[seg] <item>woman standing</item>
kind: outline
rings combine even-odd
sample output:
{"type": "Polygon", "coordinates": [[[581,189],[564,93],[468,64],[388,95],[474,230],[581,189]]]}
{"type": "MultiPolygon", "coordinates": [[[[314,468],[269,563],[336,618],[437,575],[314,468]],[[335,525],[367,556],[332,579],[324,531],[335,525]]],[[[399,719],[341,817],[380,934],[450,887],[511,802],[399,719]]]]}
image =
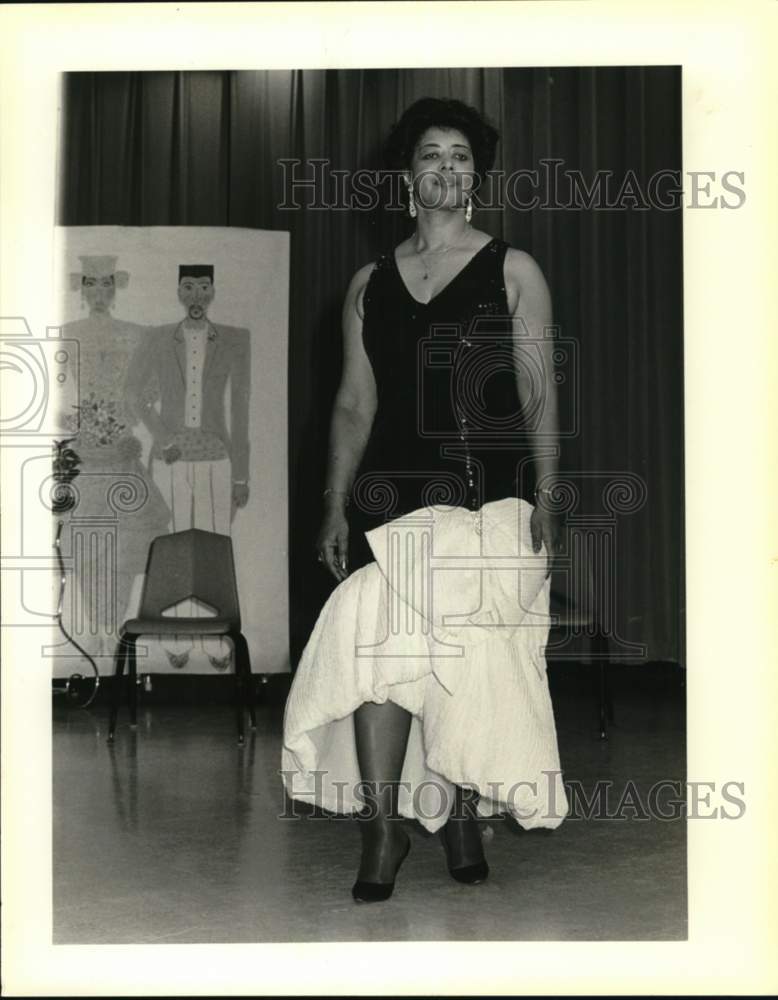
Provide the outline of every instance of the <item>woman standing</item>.
{"type": "MultiPolygon", "coordinates": [[[[344,813],[362,804],[362,857],[352,894],[357,901],[377,901],[391,896],[395,875],[411,844],[397,814],[418,818],[429,830],[440,830],[451,876],[463,883],[482,882],[489,873],[468,787],[477,789],[479,813],[510,810],[524,826],[557,826],[567,809],[560,778],[552,784],[558,811],[524,818],[499,786],[528,776],[559,768],[555,732],[539,641],[547,638],[548,576],[559,528],[548,508],[528,503],[520,494],[550,495],[557,470],[557,415],[550,342],[542,335],[551,322],[551,302],[545,280],[532,258],[472,226],[472,194],[493,162],[498,134],[478,112],[457,101],[426,98],[409,107],[391,133],[386,148],[390,166],[401,171],[416,229],[403,243],[355,273],[343,307],[344,366],[332,417],[324,518],[318,540],[318,557],[339,583],[320,616],[297,671],[286,710],[284,761],[287,793],[344,813]],[[477,645],[465,629],[456,633],[465,652],[454,674],[415,640],[367,660],[356,647],[379,646],[392,598],[384,587],[391,562],[381,531],[424,513],[436,518],[437,548],[482,545],[502,536],[522,560],[519,604],[511,623],[487,605],[482,590],[477,645]],[[430,776],[454,795],[450,813],[429,816],[416,793],[430,776]],[[516,439],[524,429],[532,441],[537,489],[531,490],[516,439]],[[518,629],[529,611],[541,628],[518,629]],[[484,622],[498,620],[509,628],[491,629],[484,641],[484,622]],[[327,773],[314,792],[309,779],[314,771],[327,773]],[[342,786],[361,780],[359,796],[342,786]],[[528,350],[534,359],[530,366],[519,363],[528,350]],[[523,420],[530,411],[535,415],[532,429],[523,420]]],[[[389,586],[416,613],[421,605],[394,577],[389,586]]],[[[491,596],[502,592],[493,573],[491,596]]]]}

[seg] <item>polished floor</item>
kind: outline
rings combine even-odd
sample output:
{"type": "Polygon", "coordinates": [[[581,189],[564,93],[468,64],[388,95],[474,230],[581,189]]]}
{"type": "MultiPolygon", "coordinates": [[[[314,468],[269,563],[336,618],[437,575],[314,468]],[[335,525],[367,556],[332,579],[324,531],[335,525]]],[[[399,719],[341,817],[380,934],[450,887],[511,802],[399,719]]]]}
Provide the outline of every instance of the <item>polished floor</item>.
{"type": "Polygon", "coordinates": [[[666,820],[642,812],[657,781],[685,781],[684,693],[679,670],[660,665],[622,671],[613,682],[615,718],[608,742],[599,741],[592,690],[582,671],[549,668],[564,776],[590,796],[596,780],[610,781],[606,818],[587,814],[583,805],[556,830],[525,832],[510,820],[488,820],[485,838],[491,878],[478,887],[461,886],[448,877],[441,843],[416,824],[406,823],[413,842],[392,898],[384,904],[356,905],[349,896],[359,857],[359,832],[355,821],[329,819],[298,805],[299,818],[278,818],[288,808],[278,776],[282,712],[288,678],[272,678],[258,711],[258,729],[241,750],[235,740],[233,715],[223,696],[199,705],[148,695],[140,708],[137,731],[130,731],[123,713],[113,749],[106,744],[107,708],[99,703],[86,710],[68,707],[65,697],[54,698],[54,943],[214,943],[343,941],[678,940],[686,938],[686,836],[684,819],[666,820]]]}

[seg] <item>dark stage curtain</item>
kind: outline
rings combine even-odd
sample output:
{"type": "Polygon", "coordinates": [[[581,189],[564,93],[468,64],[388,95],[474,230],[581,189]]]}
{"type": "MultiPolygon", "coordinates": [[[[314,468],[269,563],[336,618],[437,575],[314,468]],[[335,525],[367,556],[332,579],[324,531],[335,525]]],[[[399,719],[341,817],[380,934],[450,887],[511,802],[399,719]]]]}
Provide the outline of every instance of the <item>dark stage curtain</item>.
{"type": "MultiPolygon", "coordinates": [[[[562,423],[576,432],[563,441],[562,466],[581,492],[577,513],[617,525],[607,544],[609,571],[598,577],[600,606],[612,608],[610,624],[621,641],[645,645],[645,659],[684,662],[682,253],[680,210],[649,209],[640,203],[656,170],[681,170],[680,71],[677,67],[616,68],[242,71],[69,74],[65,79],[59,222],[64,225],[233,226],[291,231],[290,372],[289,395],[291,630],[293,663],[331,586],[313,557],[325,463],[329,413],[341,365],[340,306],[353,271],[408,234],[408,218],[382,207],[365,212],[322,207],[290,208],[290,165],[284,173],[281,159],[299,160],[296,177],[312,177],[311,159],[329,160],[329,171],[379,167],[380,142],[404,108],[420,96],[457,97],[482,109],[502,131],[495,170],[538,169],[541,180],[551,172],[542,160],[561,159],[560,172],[580,171],[588,187],[597,171],[612,171],[612,192],[634,171],[636,205],[621,209],[483,208],[473,217],[475,225],[534,255],[549,281],[561,335],[577,345],[577,369],[561,388],[562,423]]],[[[518,193],[526,203],[533,192],[519,184],[518,193]]],[[[567,185],[559,181],[559,200],[567,201],[567,185]]],[[[543,201],[548,184],[536,191],[543,201]]],[[[311,194],[298,192],[303,205],[311,194]]]]}

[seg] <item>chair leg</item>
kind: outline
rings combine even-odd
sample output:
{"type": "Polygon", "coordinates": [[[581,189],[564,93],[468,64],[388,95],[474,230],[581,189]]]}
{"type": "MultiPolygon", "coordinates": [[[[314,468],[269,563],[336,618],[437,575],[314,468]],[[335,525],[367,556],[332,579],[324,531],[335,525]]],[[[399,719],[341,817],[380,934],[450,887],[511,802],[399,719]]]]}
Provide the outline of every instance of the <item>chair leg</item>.
{"type": "Polygon", "coordinates": [[[240,654],[240,641],[242,637],[239,633],[230,633],[229,637],[232,641],[234,653],[235,708],[238,736],[238,745],[243,746],[245,742],[244,709],[245,696],[243,691],[244,679],[242,664],[242,658],[240,654]]]}
{"type": "Polygon", "coordinates": [[[603,675],[602,686],[607,722],[614,723],[614,706],[612,694],[611,675],[611,644],[608,635],[603,631],[601,637],[602,675],[603,675]]]}
{"type": "Polygon", "coordinates": [[[124,637],[120,636],[115,653],[114,686],[110,711],[107,742],[113,743],[121,698],[121,690],[123,685],[124,671],[126,661],[127,649],[124,637]]]}
{"type": "Polygon", "coordinates": [[[606,673],[607,665],[604,659],[599,659],[599,714],[600,740],[608,740],[607,688],[607,678],[606,673]]]}
{"type": "Polygon", "coordinates": [[[251,729],[257,729],[253,680],[247,641],[241,632],[234,640],[235,658],[235,666],[236,672],[240,669],[244,686],[244,700],[249,716],[251,729]]]}
{"type": "Polygon", "coordinates": [[[607,638],[598,624],[595,633],[592,637],[591,642],[592,667],[597,673],[596,680],[598,695],[599,738],[604,741],[608,739],[608,722],[613,720],[613,709],[608,680],[609,662],[608,656],[609,646],[607,638]]]}
{"type": "Polygon", "coordinates": [[[131,636],[128,640],[128,646],[129,686],[130,684],[129,697],[130,727],[135,728],[137,725],[137,681],[136,658],[136,648],[137,636],[131,636]]]}

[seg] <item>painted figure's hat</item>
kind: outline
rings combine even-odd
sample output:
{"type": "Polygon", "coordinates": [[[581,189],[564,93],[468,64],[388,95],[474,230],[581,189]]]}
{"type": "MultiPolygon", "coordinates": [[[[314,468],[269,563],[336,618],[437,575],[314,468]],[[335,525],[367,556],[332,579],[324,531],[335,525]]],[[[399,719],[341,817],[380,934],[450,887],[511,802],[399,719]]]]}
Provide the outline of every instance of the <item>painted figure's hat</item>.
{"type": "Polygon", "coordinates": [[[79,255],[82,268],[80,273],[74,272],[70,274],[71,289],[75,291],[80,288],[84,277],[99,278],[113,276],[115,288],[126,288],[129,281],[128,271],[116,270],[117,257],[110,255],[79,255]]]}
{"type": "Polygon", "coordinates": [[[214,268],[212,265],[198,264],[179,265],[179,275],[178,277],[179,283],[186,277],[196,278],[209,277],[213,283],[214,277],[214,268]]]}

